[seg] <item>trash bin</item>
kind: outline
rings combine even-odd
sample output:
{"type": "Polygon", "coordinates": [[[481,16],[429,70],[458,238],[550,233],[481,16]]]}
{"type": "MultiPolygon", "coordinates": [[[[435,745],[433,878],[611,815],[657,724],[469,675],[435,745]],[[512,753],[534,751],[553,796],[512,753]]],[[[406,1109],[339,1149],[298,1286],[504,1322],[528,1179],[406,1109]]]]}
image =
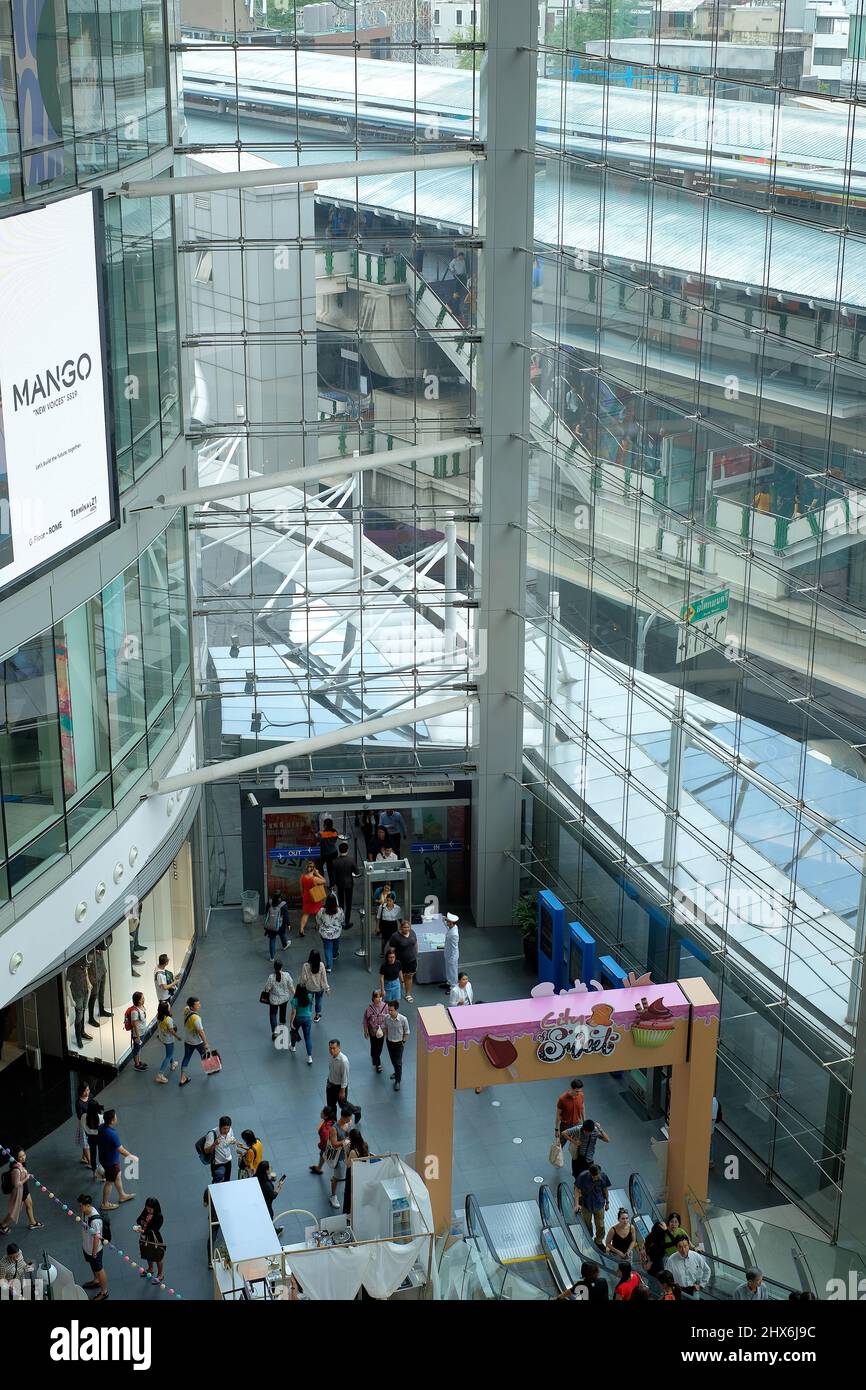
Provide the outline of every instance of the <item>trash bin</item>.
{"type": "Polygon", "coordinates": [[[245,924],[251,924],[257,921],[259,914],[259,894],[258,890],[244,890],[242,893],[242,902],[243,920],[245,924]]]}

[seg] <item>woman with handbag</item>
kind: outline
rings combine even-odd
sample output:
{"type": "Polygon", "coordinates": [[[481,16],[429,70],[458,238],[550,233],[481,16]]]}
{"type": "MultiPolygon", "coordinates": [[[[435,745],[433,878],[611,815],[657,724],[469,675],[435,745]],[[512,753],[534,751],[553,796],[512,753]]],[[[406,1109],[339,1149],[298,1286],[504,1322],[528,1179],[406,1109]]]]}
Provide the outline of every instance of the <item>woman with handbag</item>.
{"type": "Polygon", "coordinates": [[[309,859],[305,862],[300,879],[300,884],[302,899],[302,912],[299,928],[299,936],[304,937],[307,922],[310,916],[316,916],[327,895],[324,877],[318,872],[313,861],[309,859]]]}
{"type": "Polygon", "coordinates": [[[299,983],[305,986],[313,1002],[313,1022],[320,1021],[324,993],[330,993],[330,986],[327,977],[327,972],[318,951],[311,951],[307,961],[303,965],[299,983]]]}
{"type": "Polygon", "coordinates": [[[362,1022],[363,1036],[369,1041],[372,1064],[378,1074],[382,1073],[381,1057],[385,1039],[385,1027],[388,1016],[388,1009],[382,990],[373,990],[371,998],[371,1002],[365,1010],[362,1022]]]}
{"type": "Polygon", "coordinates": [[[294,991],[294,983],[290,974],[284,970],[280,961],[275,959],[273,971],[260,995],[260,1002],[268,1004],[272,1041],[278,1037],[278,1023],[285,1028],[288,1006],[294,991]]]}
{"type": "Polygon", "coordinates": [[[162,1282],[166,1247],[161,1233],[164,1219],[159,1201],[154,1197],[146,1197],[144,1208],[132,1229],[139,1235],[139,1246],[140,1258],[147,1268],[141,1271],[141,1278],[154,1278],[152,1267],[156,1266],[156,1281],[162,1282]]]}
{"type": "Polygon", "coordinates": [[[338,903],[335,894],[331,893],[327,897],[322,907],[317,914],[316,923],[323,945],[326,969],[329,974],[334,969],[336,960],[339,954],[339,940],[345,924],[344,914],[338,903]]]}

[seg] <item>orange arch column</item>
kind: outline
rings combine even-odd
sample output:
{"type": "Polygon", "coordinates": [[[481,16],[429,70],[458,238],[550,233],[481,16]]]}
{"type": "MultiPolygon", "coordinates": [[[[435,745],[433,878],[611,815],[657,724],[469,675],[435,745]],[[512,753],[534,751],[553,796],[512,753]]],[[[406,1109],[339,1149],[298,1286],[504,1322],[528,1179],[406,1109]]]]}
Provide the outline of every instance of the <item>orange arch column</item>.
{"type": "Polygon", "coordinates": [[[688,1054],[686,1060],[671,1068],[667,1192],[668,1209],[678,1211],[688,1228],[688,1198],[690,1194],[702,1201],[706,1200],[710,1152],[712,1104],[715,1084],[719,1022],[719,1003],[705,982],[699,978],[676,982],[690,1003],[690,1016],[688,1054]]]}
{"type": "Polygon", "coordinates": [[[441,1233],[451,1222],[454,1110],[454,1097],[456,1082],[456,1030],[447,1009],[441,1005],[417,1009],[416,1125],[416,1143],[414,1167],[424,1180],[430,1195],[435,1233],[441,1233]]]}

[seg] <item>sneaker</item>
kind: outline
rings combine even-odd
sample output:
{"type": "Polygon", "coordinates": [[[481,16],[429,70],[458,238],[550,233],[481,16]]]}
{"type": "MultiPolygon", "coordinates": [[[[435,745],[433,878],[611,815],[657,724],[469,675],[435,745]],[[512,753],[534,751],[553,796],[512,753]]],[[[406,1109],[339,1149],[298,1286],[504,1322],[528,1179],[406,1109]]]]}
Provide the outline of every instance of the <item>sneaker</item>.
{"type": "Polygon", "coordinates": [[[321,1015],[315,1015],[314,1018],[314,1022],[318,1022],[321,1021],[321,1015]]]}
{"type": "Polygon", "coordinates": [[[154,1081],[159,1084],[168,1084],[168,1079],[165,1075],[161,1073],[157,1073],[154,1078],[154,1081]]]}
{"type": "Polygon", "coordinates": [[[139,1071],[143,1071],[148,1069],[148,1064],[140,1063],[133,1068],[139,1071]]]}
{"type": "Polygon", "coordinates": [[[177,1071],[179,1064],[177,1060],[173,1060],[170,1065],[170,1070],[173,1074],[176,1070],[177,1071]]]}
{"type": "Polygon", "coordinates": [[[377,1073],[377,1074],[381,1074],[382,1070],[383,1070],[380,1064],[375,1069],[377,1073]]]}
{"type": "Polygon", "coordinates": [[[329,1203],[332,1208],[339,1210],[341,1205],[339,1199],[333,1194],[329,1199],[329,1203]]]}
{"type": "Polygon", "coordinates": [[[296,1051],[296,1047],[293,1043],[290,1047],[290,1052],[294,1055],[296,1051]]]}
{"type": "Polygon", "coordinates": [[[308,1055],[307,1060],[308,1065],[312,1065],[313,1061],[312,1056],[308,1055]]]}
{"type": "Polygon", "coordinates": [[[395,1092],[399,1092],[401,1088],[401,1084],[399,1081],[395,1081],[393,1088],[395,1092]]]}

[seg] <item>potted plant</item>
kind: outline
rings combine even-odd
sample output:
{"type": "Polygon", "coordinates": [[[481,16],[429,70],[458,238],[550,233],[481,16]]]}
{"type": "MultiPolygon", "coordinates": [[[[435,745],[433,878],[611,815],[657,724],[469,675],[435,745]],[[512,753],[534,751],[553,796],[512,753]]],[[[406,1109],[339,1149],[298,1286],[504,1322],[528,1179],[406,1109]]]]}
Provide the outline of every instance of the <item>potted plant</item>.
{"type": "Polygon", "coordinates": [[[536,973],[538,966],[537,937],[537,898],[535,894],[519,896],[514,906],[514,917],[515,923],[521,930],[524,955],[527,965],[536,973]]]}

